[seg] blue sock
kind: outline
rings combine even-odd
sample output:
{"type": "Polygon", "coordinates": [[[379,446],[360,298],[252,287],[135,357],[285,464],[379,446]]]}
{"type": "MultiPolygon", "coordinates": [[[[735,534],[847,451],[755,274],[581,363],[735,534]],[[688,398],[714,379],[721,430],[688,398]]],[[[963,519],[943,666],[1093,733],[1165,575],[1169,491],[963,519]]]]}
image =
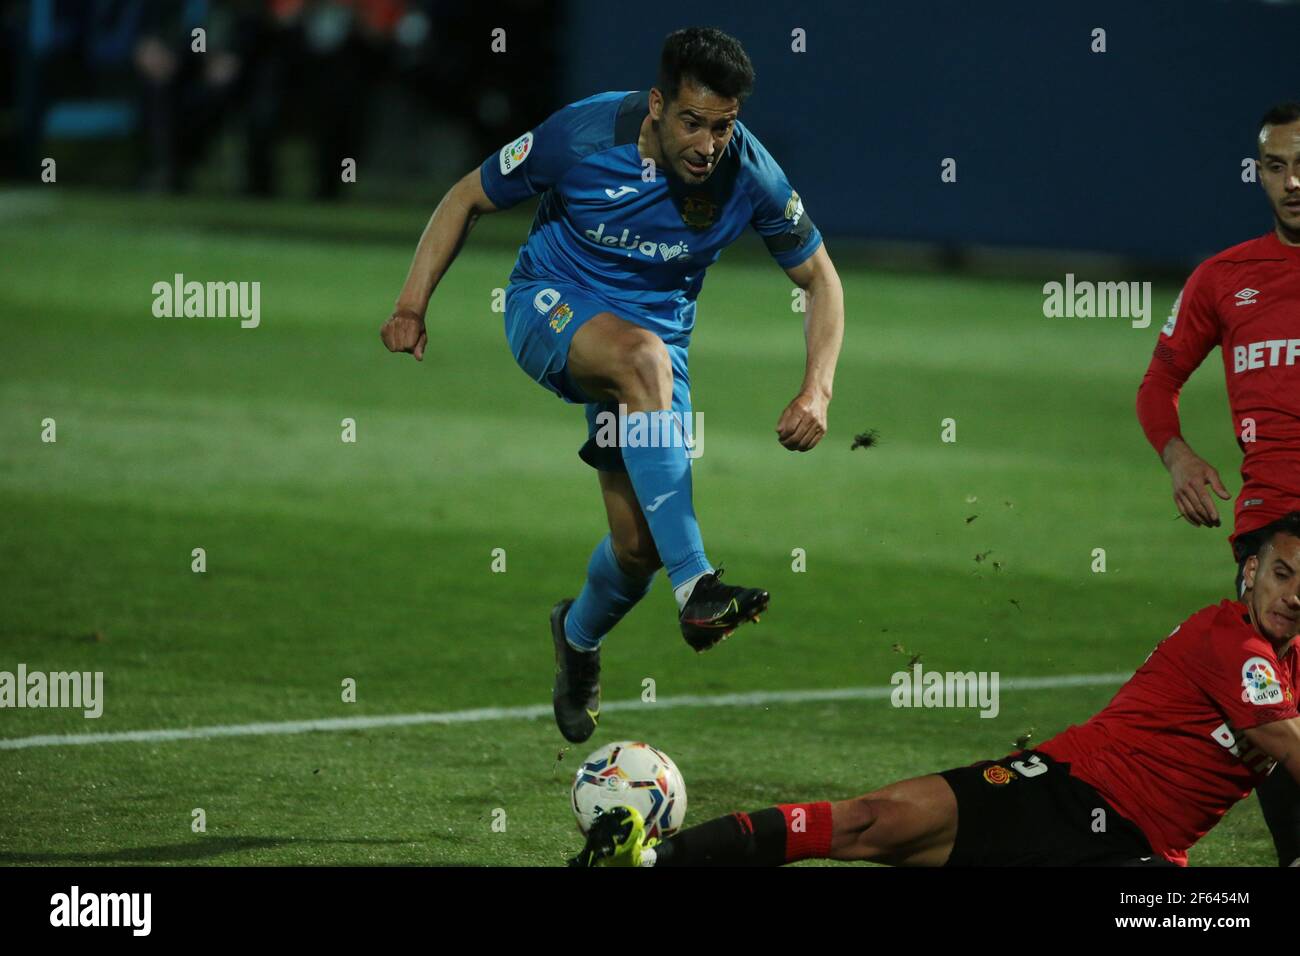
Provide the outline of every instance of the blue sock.
{"type": "MultiPolygon", "coordinates": [[[[621,449],[624,463],[648,524],[658,552],[674,588],[711,568],[705,554],[700,530],[693,508],[690,462],[684,447],[652,443],[627,444],[621,449]]],[[[679,426],[681,417],[672,413],[679,426]]],[[[650,416],[670,414],[661,411],[650,416]]]]}
{"type": "Polygon", "coordinates": [[[589,561],[586,582],[567,614],[565,622],[565,635],[569,643],[577,649],[589,651],[598,648],[603,638],[649,590],[655,575],[639,580],[629,577],[619,565],[614,554],[610,536],[606,535],[594,550],[589,561]]]}

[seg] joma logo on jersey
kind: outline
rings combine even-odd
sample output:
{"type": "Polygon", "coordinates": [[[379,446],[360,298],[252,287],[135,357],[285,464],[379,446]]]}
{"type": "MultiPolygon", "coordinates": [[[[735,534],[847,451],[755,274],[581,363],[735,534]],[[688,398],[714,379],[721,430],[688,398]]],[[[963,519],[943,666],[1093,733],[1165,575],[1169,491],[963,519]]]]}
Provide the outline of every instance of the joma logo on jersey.
{"type": "Polygon", "coordinates": [[[1281,365],[1294,366],[1300,358],[1300,339],[1291,339],[1275,339],[1234,346],[1233,351],[1233,372],[1237,373],[1281,365]]]}
{"type": "Polygon", "coordinates": [[[639,234],[629,239],[629,230],[624,229],[621,236],[604,234],[605,225],[602,221],[596,229],[585,230],[586,237],[602,245],[637,251],[653,259],[658,255],[665,261],[676,259],[685,260],[689,259],[689,246],[681,241],[670,246],[665,243],[657,243],[651,240],[642,240],[639,234]]]}

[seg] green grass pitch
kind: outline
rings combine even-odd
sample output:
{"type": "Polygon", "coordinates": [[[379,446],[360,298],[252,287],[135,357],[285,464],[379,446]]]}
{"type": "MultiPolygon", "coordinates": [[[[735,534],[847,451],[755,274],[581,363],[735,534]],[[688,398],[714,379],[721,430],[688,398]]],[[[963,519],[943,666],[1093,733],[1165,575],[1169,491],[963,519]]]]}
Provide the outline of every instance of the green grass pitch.
{"type": "MultiPolygon", "coordinates": [[[[0,669],[103,671],[106,703],[98,721],[67,710],[0,710],[0,738],[547,705],[552,665],[547,609],[578,589],[591,547],[605,531],[595,475],[577,459],[583,416],[524,377],[509,355],[491,290],[505,284],[528,214],[492,217],[481,223],[432,301],[427,361],[387,354],[378,339],[428,208],[403,212],[89,197],[60,190],[7,196],[0,239],[0,501],[0,669]],[[155,319],[151,284],[180,272],[188,279],[261,282],[261,327],[241,330],[237,319],[155,319]],[[206,549],[207,573],[191,572],[191,549],[206,549]],[[342,419],[356,420],[357,442],[341,441],[342,419]],[[43,419],[56,420],[57,442],[41,442],[43,419]],[[496,548],[506,551],[507,572],[491,572],[496,548]],[[356,702],[341,700],[344,679],[356,680],[356,702]]],[[[998,671],[1004,678],[1128,672],[1187,614],[1226,595],[1233,573],[1224,536],[1176,522],[1166,476],[1134,421],[1133,396],[1174,289],[1158,287],[1152,327],[1134,330],[1125,319],[1044,319],[1039,282],[883,273],[839,257],[849,319],[826,440],[806,456],[781,449],[773,426],[801,380],[805,351],[787,279],[750,236],[708,273],[691,354],[693,399],[707,426],[694,492],[709,554],[737,581],[771,589],[772,609],[715,651],[697,657],[679,637],[665,580],[605,642],[604,700],[637,700],[650,677],[658,697],[881,686],[917,652],[929,669],[998,671]],[[853,436],[874,427],[879,446],[850,451],[853,436]],[[941,442],[942,419],[956,419],[956,442],[941,442]],[[807,571],[792,572],[792,549],[806,550],[807,571]],[[1107,572],[1092,573],[1094,548],[1105,548],[1107,572]]],[[[0,864],[558,864],[579,845],[566,797],[572,770],[588,750],[617,738],[646,739],[673,755],[689,784],[689,821],[788,800],[849,797],[898,778],[1005,754],[1026,731],[1038,742],[1105,705],[1114,686],[1004,691],[996,720],[969,710],[894,710],[886,700],[611,711],[590,744],[567,749],[548,717],[334,732],[0,750],[0,864]],[[206,813],[206,833],[190,828],[196,808],[206,813]]],[[[1216,359],[1195,376],[1182,402],[1188,436],[1237,488],[1237,463],[1216,359]]],[[[1252,797],[1192,851],[1193,865],[1273,864],[1272,846],[1252,797]]]]}

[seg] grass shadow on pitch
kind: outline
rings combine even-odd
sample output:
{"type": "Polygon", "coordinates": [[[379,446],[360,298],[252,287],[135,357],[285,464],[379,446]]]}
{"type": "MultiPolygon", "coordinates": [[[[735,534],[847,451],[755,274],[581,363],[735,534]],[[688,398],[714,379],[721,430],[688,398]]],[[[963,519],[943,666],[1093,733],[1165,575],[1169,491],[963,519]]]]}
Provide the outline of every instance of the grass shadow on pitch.
{"type": "Polygon", "coordinates": [[[304,845],[326,844],[331,845],[407,845],[410,840],[338,839],[305,839],[290,837],[238,837],[222,838],[196,837],[193,841],[177,844],[159,845],[88,852],[0,852],[0,865],[44,864],[183,863],[199,861],[241,851],[275,849],[304,845]]]}

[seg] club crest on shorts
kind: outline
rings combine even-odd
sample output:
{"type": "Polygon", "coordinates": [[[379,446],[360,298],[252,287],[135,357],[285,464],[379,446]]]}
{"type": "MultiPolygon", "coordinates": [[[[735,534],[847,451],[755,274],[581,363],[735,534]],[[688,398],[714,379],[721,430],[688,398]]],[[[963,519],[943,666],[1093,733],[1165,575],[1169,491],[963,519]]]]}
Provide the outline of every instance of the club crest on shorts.
{"type": "Polygon", "coordinates": [[[571,307],[566,303],[561,303],[551,311],[548,323],[551,329],[557,333],[561,332],[565,328],[572,318],[574,313],[571,307]]]}
{"type": "Polygon", "coordinates": [[[983,777],[987,783],[998,785],[1004,785],[1010,782],[1016,778],[1016,774],[1001,765],[993,765],[983,770],[983,777]]]}

